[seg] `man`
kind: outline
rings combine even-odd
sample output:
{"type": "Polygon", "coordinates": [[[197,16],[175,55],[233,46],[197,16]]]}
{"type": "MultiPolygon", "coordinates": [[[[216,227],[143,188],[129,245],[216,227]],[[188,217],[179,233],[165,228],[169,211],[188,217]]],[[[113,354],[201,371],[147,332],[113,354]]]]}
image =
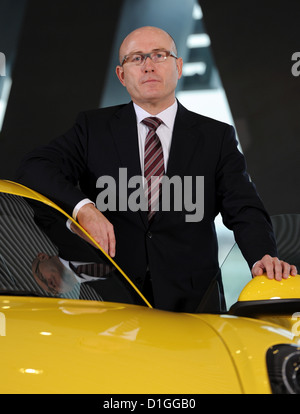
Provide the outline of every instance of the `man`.
{"type": "MultiPolygon", "coordinates": [[[[296,268],[278,259],[270,220],[245,170],[245,160],[238,150],[233,127],[188,111],[175,98],[175,89],[182,72],[182,59],[178,58],[175,44],[171,36],[163,30],[153,27],[142,27],[129,34],[122,43],[119,51],[120,63],[115,72],[132,99],[129,104],[87,112],[80,115],[75,126],[63,136],[48,145],[28,155],[19,172],[21,182],[47,195],[73,215],[143,292],[149,285],[154,295],[154,306],[162,309],[192,312],[196,310],[201,300],[218,271],[217,244],[214,222],[215,216],[221,211],[225,225],[234,231],[235,237],[255,277],[266,271],[269,278],[281,279],[296,274],[296,268]],[[111,176],[118,185],[121,180],[120,169],[126,169],[127,179],[146,174],[144,169],[149,162],[144,160],[148,134],[158,136],[162,147],[164,171],[167,177],[179,176],[183,183],[185,177],[204,177],[204,214],[202,219],[196,222],[187,222],[186,217],[188,212],[184,205],[180,211],[173,207],[168,211],[157,211],[149,222],[146,211],[123,210],[100,212],[91,201],[95,202],[99,192],[96,186],[98,177],[111,176]],[[154,123],[161,122],[154,133],[148,125],[143,125],[143,119],[155,117],[154,123]]],[[[192,199],[196,197],[197,187],[194,182],[190,190],[192,199]]],[[[132,189],[128,188],[128,199],[132,194],[132,189]]],[[[115,196],[120,201],[120,193],[115,196]]]]}

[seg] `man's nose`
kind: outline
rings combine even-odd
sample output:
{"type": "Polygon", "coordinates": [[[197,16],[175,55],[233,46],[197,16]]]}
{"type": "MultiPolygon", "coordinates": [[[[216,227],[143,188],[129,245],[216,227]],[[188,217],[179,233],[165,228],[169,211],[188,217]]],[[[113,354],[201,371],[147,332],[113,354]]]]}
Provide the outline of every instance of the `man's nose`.
{"type": "Polygon", "coordinates": [[[146,72],[152,71],[153,73],[155,65],[154,63],[148,55],[146,58],[145,56],[145,62],[144,60],[142,67],[143,65],[143,70],[146,72]]]}

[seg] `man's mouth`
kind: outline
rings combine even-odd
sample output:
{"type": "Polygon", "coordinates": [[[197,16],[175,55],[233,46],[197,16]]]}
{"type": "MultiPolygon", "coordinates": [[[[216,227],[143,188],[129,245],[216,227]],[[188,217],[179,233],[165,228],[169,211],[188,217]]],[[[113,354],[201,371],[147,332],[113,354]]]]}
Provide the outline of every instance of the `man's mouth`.
{"type": "Polygon", "coordinates": [[[146,83],[159,82],[159,80],[158,79],[151,78],[147,79],[141,82],[144,84],[146,83]]]}

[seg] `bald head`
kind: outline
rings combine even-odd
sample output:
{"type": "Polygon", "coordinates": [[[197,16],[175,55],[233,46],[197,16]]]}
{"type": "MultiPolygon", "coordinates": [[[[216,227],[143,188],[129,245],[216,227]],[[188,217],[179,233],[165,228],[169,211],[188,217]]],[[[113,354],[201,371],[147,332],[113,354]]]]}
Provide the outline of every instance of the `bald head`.
{"type": "Polygon", "coordinates": [[[174,40],[167,32],[159,28],[149,26],[145,26],[137,29],[130,33],[122,42],[119,53],[120,63],[116,68],[116,74],[120,82],[127,90],[133,102],[138,105],[151,114],[155,115],[173,104],[175,100],[175,91],[178,80],[181,76],[183,63],[182,58],[178,57],[174,40]],[[159,62],[153,60],[151,56],[153,53],[158,51],[173,52],[167,53],[165,59],[159,62]],[[129,55],[133,56],[133,60],[137,56],[147,57],[141,61],[141,63],[124,59],[129,55]]]}
{"type": "MultiPolygon", "coordinates": [[[[177,56],[177,50],[175,42],[171,35],[165,31],[159,28],[151,26],[144,26],[133,31],[127,35],[121,44],[119,51],[119,58],[120,64],[125,56],[133,52],[150,52],[147,50],[147,41],[154,36],[158,36],[162,39],[162,43],[166,43],[169,44],[169,50],[173,51],[177,56]],[[131,50],[132,46],[137,39],[144,41],[145,43],[145,50],[131,50]]],[[[165,47],[157,47],[163,49],[165,47]]]]}

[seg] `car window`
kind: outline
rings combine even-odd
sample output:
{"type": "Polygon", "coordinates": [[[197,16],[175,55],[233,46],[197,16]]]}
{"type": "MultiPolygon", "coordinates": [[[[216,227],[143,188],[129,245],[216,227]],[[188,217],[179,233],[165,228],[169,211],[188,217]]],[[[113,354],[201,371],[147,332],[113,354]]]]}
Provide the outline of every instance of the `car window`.
{"type": "Polygon", "coordinates": [[[226,306],[226,310],[229,310],[232,305],[238,300],[239,295],[242,290],[251,279],[252,278],[251,273],[249,267],[240,250],[236,243],[232,248],[221,266],[221,274],[226,306]]]}
{"type": "Polygon", "coordinates": [[[0,294],[30,295],[116,302],[148,305],[133,284],[130,283],[110,259],[100,250],[84,239],[78,227],[59,211],[39,201],[11,194],[0,193],[0,294]]]}

